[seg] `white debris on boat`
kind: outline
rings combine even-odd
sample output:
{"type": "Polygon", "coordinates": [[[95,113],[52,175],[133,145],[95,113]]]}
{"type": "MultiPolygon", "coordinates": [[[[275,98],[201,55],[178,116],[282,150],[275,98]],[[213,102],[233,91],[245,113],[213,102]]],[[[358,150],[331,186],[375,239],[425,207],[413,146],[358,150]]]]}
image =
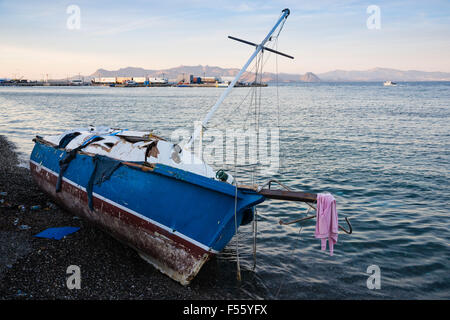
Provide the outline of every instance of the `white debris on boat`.
{"type": "MultiPolygon", "coordinates": [[[[63,138],[69,134],[80,133],[65,146],[65,151],[70,151],[88,142],[95,137],[101,137],[101,140],[95,141],[84,147],[82,151],[86,153],[102,155],[118,160],[132,162],[142,162],[146,161],[151,164],[162,164],[210,178],[215,178],[215,172],[211,167],[189,151],[178,147],[178,146],[148,132],[119,129],[113,129],[105,127],[91,127],[87,128],[81,128],[64,132],[60,135],[48,135],[41,138],[46,141],[56,146],[58,146],[63,138]]],[[[232,181],[231,175],[229,180],[232,181]]]]}

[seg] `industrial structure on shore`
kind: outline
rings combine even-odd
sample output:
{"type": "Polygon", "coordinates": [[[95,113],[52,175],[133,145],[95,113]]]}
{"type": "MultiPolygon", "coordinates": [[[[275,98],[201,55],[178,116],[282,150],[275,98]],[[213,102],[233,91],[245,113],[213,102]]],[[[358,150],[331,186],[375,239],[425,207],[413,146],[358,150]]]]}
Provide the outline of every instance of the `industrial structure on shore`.
{"type": "Polygon", "coordinates": [[[160,86],[169,85],[169,80],[164,78],[148,77],[134,77],[128,76],[126,77],[103,77],[95,78],[91,81],[92,85],[108,85],[113,86],[117,85],[138,86],[143,86],[158,85],[160,86]]]}
{"type": "MultiPolygon", "coordinates": [[[[204,76],[202,77],[184,73],[177,76],[177,78],[171,81],[165,78],[151,77],[133,77],[129,76],[125,77],[104,77],[94,78],[92,81],[92,85],[127,86],[125,87],[136,86],[166,86],[189,87],[227,87],[234,77],[223,76],[225,77],[210,77],[204,76]]],[[[256,84],[239,82],[237,86],[251,86],[256,84]]],[[[268,86],[265,84],[258,84],[261,86],[268,86]]]]}
{"type": "MultiPolygon", "coordinates": [[[[227,87],[233,78],[228,76],[218,77],[213,77],[205,76],[201,77],[183,73],[183,74],[178,75],[176,79],[170,81],[166,78],[152,77],[138,77],[128,76],[106,77],[96,77],[89,81],[85,81],[84,79],[75,79],[55,80],[47,79],[39,81],[33,81],[25,79],[0,79],[0,86],[91,86],[130,87],[164,87],[168,86],[185,87],[227,87]]],[[[262,86],[268,86],[264,83],[250,83],[238,82],[235,87],[262,86]]]]}

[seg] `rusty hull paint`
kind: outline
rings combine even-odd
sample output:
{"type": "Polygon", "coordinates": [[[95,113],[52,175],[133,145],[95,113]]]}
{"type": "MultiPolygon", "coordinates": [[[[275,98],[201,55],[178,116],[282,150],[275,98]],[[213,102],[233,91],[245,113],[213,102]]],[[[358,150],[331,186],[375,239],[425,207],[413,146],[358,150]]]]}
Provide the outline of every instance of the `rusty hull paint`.
{"type": "Polygon", "coordinates": [[[56,193],[55,188],[57,177],[52,173],[30,162],[32,176],[41,189],[48,193],[57,202],[74,214],[80,215],[100,226],[117,239],[135,249],[143,259],[165,274],[183,285],[187,285],[196,275],[204,264],[213,254],[186,241],[146,221],[94,196],[93,198],[94,210],[90,212],[87,202],[87,195],[85,191],[63,180],[61,192],[56,193]]]}

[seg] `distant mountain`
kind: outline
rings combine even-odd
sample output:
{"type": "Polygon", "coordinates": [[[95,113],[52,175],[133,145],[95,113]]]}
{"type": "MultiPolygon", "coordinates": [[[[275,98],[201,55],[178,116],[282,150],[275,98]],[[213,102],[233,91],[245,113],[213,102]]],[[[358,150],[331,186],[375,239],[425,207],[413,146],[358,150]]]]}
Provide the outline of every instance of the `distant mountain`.
{"type": "Polygon", "coordinates": [[[311,72],[307,72],[306,74],[300,77],[300,81],[307,82],[320,82],[321,80],[318,76],[311,72]]]}
{"type": "MultiPolygon", "coordinates": [[[[281,82],[309,82],[328,81],[332,82],[351,81],[359,82],[362,81],[383,81],[390,80],[395,82],[398,81],[450,81],[450,73],[440,72],[431,72],[412,70],[405,71],[385,68],[372,68],[374,69],[356,71],[336,70],[328,72],[317,74],[310,72],[303,74],[278,73],[278,77],[275,73],[264,72],[262,76],[262,81],[270,83],[281,82]]],[[[199,66],[181,66],[165,69],[147,69],[136,67],[128,67],[115,70],[111,70],[99,69],[89,76],[83,78],[88,81],[96,77],[107,77],[128,76],[141,77],[146,76],[167,78],[170,80],[176,80],[177,76],[184,73],[202,77],[203,76],[226,77],[235,76],[240,70],[236,68],[223,68],[215,66],[199,66]]],[[[240,81],[253,81],[255,77],[253,73],[245,72],[240,81]]],[[[70,79],[77,79],[79,76],[75,76],[70,79]]]]}
{"type": "Polygon", "coordinates": [[[112,71],[103,69],[99,69],[96,71],[90,76],[95,77],[124,77],[128,76],[141,77],[147,76],[149,73],[152,74],[158,71],[156,70],[146,70],[142,68],[134,67],[125,67],[127,68],[122,68],[118,70],[114,70],[112,71]]]}
{"type": "Polygon", "coordinates": [[[369,70],[359,71],[351,71],[337,70],[319,74],[319,77],[324,81],[384,81],[388,80],[395,81],[450,81],[450,73],[438,72],[429,72],[413,70],[403,71],[394,69],[382,68],[374,68],[369,70]]]}
{"type": "MultiPolygon", "coordinates": [[[[91,79],[95,77],[118,77],[123,76],[140,77],[144,76],[159,77],[164,77],[170,80],[175,80],[179,74],[191,74],[195,76],[227,77],[234,76],[240,71],[236,68],[223,68],[215,66],[205,66],[199,65],[197,66],[181,66],[167,69],[157,70],[132,67],[121,68],[121,69],[112,71],[103,69],[99,69],[89,76],[85,78],[91,79]]],[[[296,74],[279,73],[278,78],[278,82],[292,82],[305,81],[309,82],[321,80],[313,73],[309,72],[304,75],[296,74]]],[[[264,72],[262,76],[262,82],[277,82],[277,76],[273,73],[264,72]]],[[[247,72],[241,77],[241,81],[254,81],[254,73],[247,72]]]]}
{"type": "Polygon", "coordinates": [[[112,77],[125,76],[140,77],[144,76],[159,77],[164,77],[170,79],[176,79],[178,75],[185,73],[186,74],[191,74],[197,76],[214,76],[218,77],[223,76],[232,76],[238,73],[240,69],[228,69],[212,66],[203,66],[200,65],[196,66],[182,66],[166,69],[157,70],[131,67],[122,68],[118,70],[111,71],[103,69],[99,69],[93,73],[90,77],[112,77]]]}

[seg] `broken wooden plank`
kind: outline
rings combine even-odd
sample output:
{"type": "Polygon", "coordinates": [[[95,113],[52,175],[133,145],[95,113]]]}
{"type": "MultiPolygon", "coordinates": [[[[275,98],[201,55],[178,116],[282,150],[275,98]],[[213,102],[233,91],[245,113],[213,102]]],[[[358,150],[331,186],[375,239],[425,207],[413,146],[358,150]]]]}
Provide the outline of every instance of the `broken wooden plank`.
{"type": "Polygon", "coordinates": [[[293,201],[307,202],[312,203],[316,202],[317,198],[317,194],[311,193],[307,193],[296,191],[281,190],[265,189],[261,189],[258,193],[265,196],[265,197],[269,199],[273,199],[293,201]]]}

